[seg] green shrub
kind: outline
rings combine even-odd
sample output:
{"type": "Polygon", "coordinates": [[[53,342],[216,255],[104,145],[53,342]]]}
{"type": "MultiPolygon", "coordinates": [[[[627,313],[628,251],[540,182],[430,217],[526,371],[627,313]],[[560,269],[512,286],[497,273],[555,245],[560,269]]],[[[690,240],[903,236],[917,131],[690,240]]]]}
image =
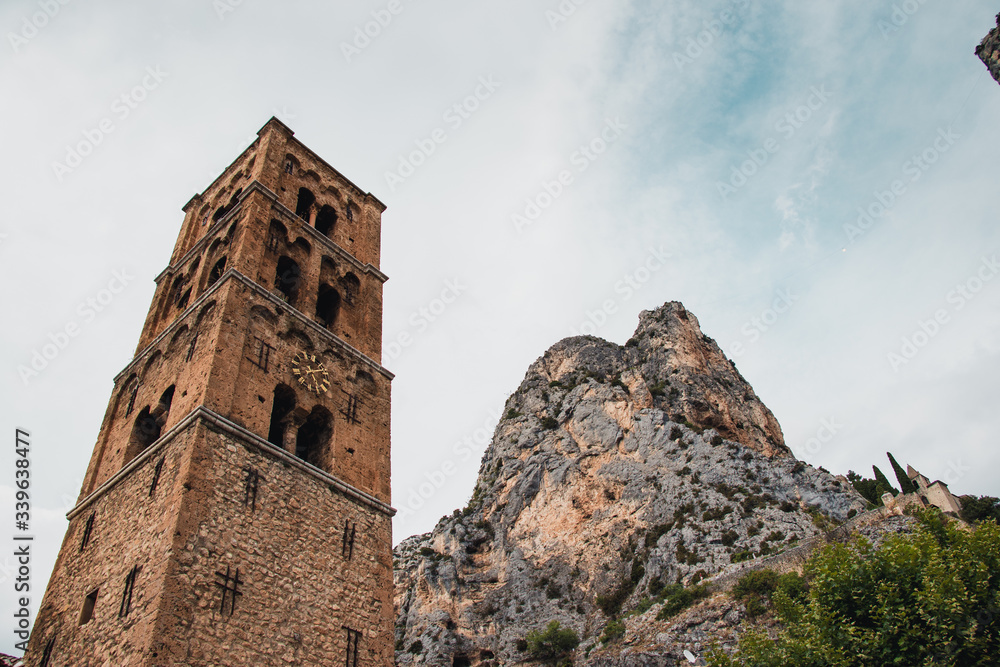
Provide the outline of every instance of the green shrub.
{"type": "Polygon", "coordinates": [[[703,521],[709,521],[722,519],[733,511],[732,506],[724,506],[722,507],[709,509],[704,512],[702,518],[703,521]]]}
{"type": "Polygon", "coordinates": [[[713,667],[771,667],[836,665],[846,667],[866,667],[872,665],[948,665],[976,667],[995,665],[1000,651],[1000,576],[1000,525],[985,521],[969,531],[942,521],[939,514],[920,512],[921,525],[915,533],[886,536],[877,548],[861,537],[849,544],[834,544],[817,551],[806,564],[807,590],[795,590],[800,585],[782,580],[772,594],[773,606],[783,626],[774,637],[754,630],[743,635],[732,657],[715,650],[708,659],[713,667]]]}
{"type": "Polygon", "coordinates": [[[595,600],[595,604],[609,617],[617,616],[620,611],[622,606],[631,594],[634,589],[634,585],[629,578],[622,582],[613,590],[605,595],[598,595],[595,600]]]}
{"type": "Polygon", "coordinates": [[[559,422],[554,418],[547,416],[540,420],[540,424],[543,429],[547,430],[551,430],[556,428],[559,426],[559,422]]]}
{"type": "Polygon", "coordinates": [[[580,642],[578,634],[571,628],[563,628],[558,621],[552,620],[544,630],[531,630],[525,638],[526,650],[533,659],[547,662],[553,665],[557,664],[560,658],[565,656],[576,648],[580,642]]]}
{"type": "Polygon", "coordinates": [[[521,413],[517,411],[513,408],[510,408],[505,415],[505,419],[509,420],[514,419],[521,416],[521,413]]]}
{"type": "Polygon", "coordinates": [[[424,647],[421,640],[417,640],[413,642],[408,650],[409,653],[414,654],[418,654],[423,653],[424,647]]]}
{"type": "Polygon", "coordinates": [[[616,641],[624,637],[626,630],[625,624],[618,620],[611,620],[605,627],[600,638],[601,643],[605,645],[614,641],[616,641]]]}
{"type": "Polygon", "coordinates": [[[664,598],[664,603],[657,615],[657,620],[668,620],[710,594],[709,588],[703,584],[686,588],[677,584],[665,587],[660,597],[664,598]]]}
{"type": "Polygon", "coordinates": [[[733,530],[729,529],[722,534],[721,540],[724,546],[732,546],[738,538],[738,534],[733,530]]]}

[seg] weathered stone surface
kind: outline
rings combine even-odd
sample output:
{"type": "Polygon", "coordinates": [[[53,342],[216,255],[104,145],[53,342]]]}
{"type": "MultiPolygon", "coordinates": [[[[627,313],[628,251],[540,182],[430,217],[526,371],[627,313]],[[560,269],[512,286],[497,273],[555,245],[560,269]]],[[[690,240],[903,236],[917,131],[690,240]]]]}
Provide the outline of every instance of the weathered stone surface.
{"type": "Polygon", "coordinates": [[[82,488],[32,633],[25,664],[63,666],[358,665],[386,667],[393,661],[389,423],[392,374],[380,366],[382,287],[386,277],[378,269],[382,203],[360,190],[293,137],[290,129],[272,118],[255,141],[206,191],[190,200],[170,265],[160,276],[135,357],[118,377],[82,488]]]}
{"type": "Polygon", "coordinates": [[[994,79],[1000,82],[1000,13],[997,16],[997,27],[987,35],[976,49],[976,55],[982,60],[989,70],[994,79]]]}
{"type": "MultiPolygon", "coordinates": [[[[690,583],[728,569],[737,553],[766,554],[823,535],[817,523],[842,521],[865,504],[848,484],[794,459],[786,448],[777,421],[714,342],[701,333],[696,318],[676,302],[642,314],[635,336],[623,347],[589,336],[559,341],[531,366],[507,406],[483,459],[470,506],[442,519],[431,533],[406,539],[395,550],[397,664],[510,664],[526,658],[516,645],[529,631],[554,619],[575,629],[585,639],[576,659],[585,664],[674,665],[687,644],[703,640],[682,639],[670,621],[651,621],[642,634],[644,643],[664,634],[670,646],[638,650],[638,638],[614,655],[591,648],[608,620],[595,599],[626,586],[628,609],[663,583],[690,583]]],[[[727,607],[692,625],[682,636],[708,637],[711,623],[732,625],[732,609],[727,607]]]]}

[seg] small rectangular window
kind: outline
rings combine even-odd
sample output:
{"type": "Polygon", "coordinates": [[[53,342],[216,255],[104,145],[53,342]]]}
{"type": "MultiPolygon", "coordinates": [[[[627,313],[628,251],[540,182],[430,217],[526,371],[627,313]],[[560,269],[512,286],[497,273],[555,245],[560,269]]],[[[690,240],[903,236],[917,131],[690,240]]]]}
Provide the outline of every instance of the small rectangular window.
{"type": "Polygon", "coordinates": [[[93,617],[97,599],[98,599],[99,589],[96,589],[86,596],[79,620],[79,625],[83,625],[89,622],[93,617]]]}

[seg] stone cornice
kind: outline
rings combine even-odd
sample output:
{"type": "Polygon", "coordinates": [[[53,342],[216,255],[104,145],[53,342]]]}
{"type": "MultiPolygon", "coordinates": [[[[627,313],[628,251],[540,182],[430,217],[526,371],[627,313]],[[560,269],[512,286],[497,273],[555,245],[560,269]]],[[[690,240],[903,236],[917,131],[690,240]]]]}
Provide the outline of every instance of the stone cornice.
{"type": "Polygon", "coordinates": [[[235,269],[230,268],[221,276],[219,280],[202,294],[182,313],[142,350],[136,354],[132,361],[113,379],[116,384],[124,376],[131,372],[140,361],[166,338],[182,326],[184,321],[189,315],[198,310],[231,278],[243,283],[284,311],[285,310],[313,332],[318,334],[326,341],[356,360],[391,380],[395,377],[393,373],[311,319],[292,306],[235,269]]]}
{"type": "Polygon", "coordinates": [[[231,222],[238,212],[242,210],[243,202],[250,193],[259,192],[271,201],[272,208],[278,212],[285,218],[299,225],[315,241],[341,259],[355,267],[358,271],[371,274],[384,284],[389,277],[371,264],[363,263],[330,239],[306,223],[293,212],[282,204],[276,194],[258,181],[254,179],[242,193],[233,209],[213,224],[191,249],[174,263],[167,266],[154,280],[157,284],[166,276],[172,275],[198,253],[203,252],[210,239],[220,230],[231,222]]]}
{"type": "Polygon", "coordinates": [[[300,471],[313,477],[351,499],[391,517],[396,513],[391,506],[296,457],[243,427],[200,405],[191,412],[171,429],[80,502],[66,514],[70,521],[120,483],[131,473],[163,449],[181,433],[197,422],[203,423],[210,428],[234,437],[264,453],[292,466],[300,471]]]}

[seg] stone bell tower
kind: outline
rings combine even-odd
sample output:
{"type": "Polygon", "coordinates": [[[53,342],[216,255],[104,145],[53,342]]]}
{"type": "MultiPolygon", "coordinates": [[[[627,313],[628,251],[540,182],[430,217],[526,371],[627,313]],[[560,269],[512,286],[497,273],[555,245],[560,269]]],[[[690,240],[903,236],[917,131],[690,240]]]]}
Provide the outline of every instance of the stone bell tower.
{"type": "Polygon", "coordinates": [[[214,182],[184,207],[185,218],[168,267],[156,279],[157,287],[133,361],[118,375],[87,473],[31,636],[26,661],[28,667],[246,665],[389,667],[393,662],[393,629],[390,477],[390,374],[381,364],[382,290],[387,278],[379,269],[382,202],[361,190],[296,139],[290,129],[273,117],[246,151],[214,182]]]}

